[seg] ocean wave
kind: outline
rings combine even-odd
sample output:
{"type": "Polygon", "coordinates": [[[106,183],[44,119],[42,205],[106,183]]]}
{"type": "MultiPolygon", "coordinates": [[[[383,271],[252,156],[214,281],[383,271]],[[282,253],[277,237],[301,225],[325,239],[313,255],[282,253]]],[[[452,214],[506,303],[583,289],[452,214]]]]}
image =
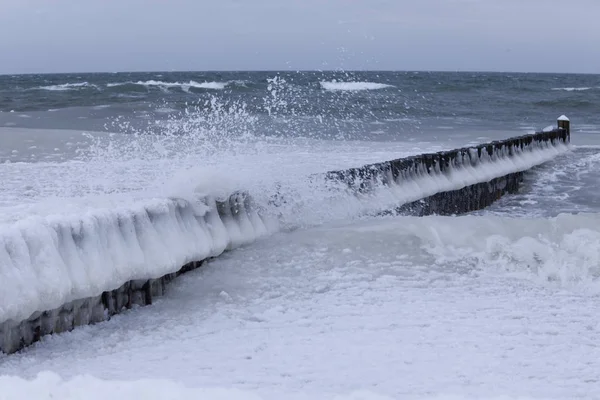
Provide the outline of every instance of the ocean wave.
{"type": "Polygon", "coordinates": [[[557,91],[566,91],[570,92],[575,91],[585,91],[597,89],[600,89],[600,87],[564,87],[562,88],[552,88],[552,90],[557,91]]]}
{"type": "Polygon", "coordinates": [[[188,82],[168,82],[152,80],[147,81],[127,82],[119,82],[106,84],[108,88],[129,85],[136,85],[148,87],[158,87],[164,90],[171,88],[179,88],[185,92],[189,92],[190,88],[216,90],[221,90],[226,88],[230,82],[198,82],[191,80],[188,82]]]}
{"type": "Polygon", "coordinates": [[[330,91],[352,91],[375,90],[389,88],[395,86],[387,84],[371,82],[341,82],[335,80],[331,81],[321,81],[320,84],[323,89],[330,91]]]}
{"type": "Polygon", "coordinates": [[[581,214],[561,214],[553,218],[518,218],[493,216],[429,217],[405,217],[401,228],[411,235],[418,237],[422,244],[422,249],[434,256],[440,265],[452,265],[453,268],[462,264],[492,273],[497,272],[546,284],[555,284],[561,286],[577,286],[582,289],[586,288],[596,292],[600,289],[598,285],[600,276],[598,261],[600,232],[598,228],[600,214],[595,213],[581,214]]]}
{"type": "Polygon", "coordinates": [[[57,85],[42,86],[40,87],[34,88],[34,90],[42,90],[55,91],[59,91],[78,90],[82,88],[98,88],[96,85],[85,82],[80,82],[78,83],[68,83],[57,85]]]}

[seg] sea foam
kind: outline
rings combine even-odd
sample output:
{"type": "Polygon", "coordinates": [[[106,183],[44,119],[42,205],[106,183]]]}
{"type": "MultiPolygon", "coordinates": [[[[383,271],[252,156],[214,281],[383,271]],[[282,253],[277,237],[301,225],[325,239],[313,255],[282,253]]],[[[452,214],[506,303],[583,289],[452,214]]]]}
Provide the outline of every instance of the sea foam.
{"type": "Polygon", "coordinates": [[[370,82],[340,82],[335,80],[333,81],[321,81],[320,84],[323,89],[330,91],[354,91],[375,90],[389,88],[393,87],[392,85],[380,83],[370,82]]]}
{"type": "Polygon", "coordinates": [[[115,87],[129,85],[138,85],[148,87],[158,87],[162,89],[174,88],[177,87],[186,92],[187,92],[192,88],[200,89],[219,90],[225,89],[229,84],[229,82],[198,82],[191,80],[188,82],[167,82],[152,80],[147,81],[127,82],[119,82],[106,84],[107,87],[115,87]]]}
{"type": "Polygon", "coordinates": [[[552,88],[552,90],[557,91],[565,91],[569,92],[576,91],[586,91],[596,89],[600,89],[600,87],[563,87],[561,88],[552,88]]]}
{"type": "Polygon", "coordinates": [[[39,89],[51,91],[63,91],[76,90],[84,88],[97,88],[97,86],[86,82],[81,82],[79,83],[68,83],[56,85],[43,86],[35,89],[39,89]]]}

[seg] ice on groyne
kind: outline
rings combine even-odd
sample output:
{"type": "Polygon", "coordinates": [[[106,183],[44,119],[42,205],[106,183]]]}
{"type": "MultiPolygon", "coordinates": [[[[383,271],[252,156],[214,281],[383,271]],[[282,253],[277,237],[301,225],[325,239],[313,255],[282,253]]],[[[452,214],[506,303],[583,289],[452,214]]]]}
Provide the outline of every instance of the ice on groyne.
{"type": "MultiPolygon", "coordinates": [[[[213,197],[146,199],[116,209],[98,209],[67,218],[63,216],[33,217],[0,227],[0,325],[10,320],[16,323],[33,317],[35,313],[56,309],[70,302],[101,295],[104,292],[120,288],[126,281],[156,279],[180,270],[186,264],[220,255],[225,250],[235,248],[277,230],[279,222],[268,208],[261,208],[260,204],[251,204],[250,196],[239,193],[219,200],[213,197]]],[[[452,191],[522,171],[550,160],[569,149],[565,140],[550,135],[554,133],[541,133],[542,136],[517,138],[494,144],[413,157],[332,173],[326,176],[345,183],[328,188],[337,191],[336,203],[311,204],[311,209],[293,207],[282,212],[319,213],[312,208],[340,208],[347,199],[347,203],[358,202],[360,207],[395,207],[439,193],[452,191]],[[347,186],[360,190],[347,192],[347,186]]],[[[291,199],[300,204],[307,199],[291,199]]],[[[280,207],[275,205],[262,205],[263,207],[280,207]]]]}
{"type": "Polygon", "coordinates": [[[457,190],[475,184],[489,181],[513,173],[521,172],[554,159],[558,155],[569,150],[569,144],[560,140],[532,140],[523,145],[517,141],[513,144],[505,143],[489,152],[487,148],[466,148],[453,151],[428,154],[341,171],[333,171],[328,174],[329,178],[345,182],[349,187],[362,193],[368,192],[368,198],[372,198],[374,194],[382,193],[382,187],[390,195],[394,204],[399,205],[428,197],[438,193],[457,190]]]}
{"type": "Polygon", "coordinates": [[[217,202],[216,198],[201,198],[195,202],[179,199],[149,200],[120,209],[99,209],[76,218],[52,217],[38,217],[20,221],[12,225],[0,227],[0,323],[10,320],[17,322],[27,319],[35,312],[55,309],[70,301],[97,296],[106,291],[115,289],[130,280],[154,279],[177,271],[185,264],[219,255],[224,251],[248,243],[277,229],[276,221],[258,213],[249,203],[249,197],[235,195],[226,200],[217,202]]]}

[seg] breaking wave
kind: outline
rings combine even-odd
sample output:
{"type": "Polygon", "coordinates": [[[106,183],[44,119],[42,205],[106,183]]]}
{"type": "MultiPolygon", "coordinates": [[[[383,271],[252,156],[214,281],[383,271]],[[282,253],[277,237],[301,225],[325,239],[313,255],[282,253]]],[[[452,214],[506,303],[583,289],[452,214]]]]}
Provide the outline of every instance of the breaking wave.
{"type": "Polygon", "coordinates": [[[374,231],[388,229],[391,223],[399,233],[418,239],[422,249],[435,258],[435,264],[454,269],[465,267],[469,270],[475,270],[489,274],[529,279],[545,284],[557,284],[561,286],[576,286],[581,289],[600,290],[600,214],[596,213],[583,214],[562,214],[552,218],[523,218],[492,216],[475,216],[445,217],[439,216],[417,217],[405,217],[387,224],[373,225],[368,228],[374,231]]]}
{"type": "Polygon", "coordinates": [[[321,81],[320,83],[321,87],[325,90],[332,91],[354,91],[375,90],[389,88],[394,87],[393,85],[371,82],[342,82],[334,80],[332,81],[321,81]]]}
{"type": "Polygon", "coordinates": [[[148,87],[158,87],[162,89],[175,88],[179,88],[185,92],[189,92],[190,88],[216,90],[221,90],[226,88],[231,83],[227,82],[197,82],[192,80],[188,82],[167,82],[151,80],[146,81],[128,82],[107,83],[106,87],[116,87],[130,85],[136,85],[148,87]]]}
{"type": "Polygon", "coordinates": [[[394,253],[410,260],[411,265],[425,267],[428,271],[452,275],[457,274],[496,282],[519,281],[532,283],[536,286],[565,289],[592,296],[600,295],[600,213],[582,213],[578,214],[561,214],[553,218],[537,217],[520,217],[467,215],[450,217],[440,216],[413,217],[409,216],[388,217],[338,226],[331,232],[331,236],[342,235],[348,241],[393,245],[394,253]]]}
{"type": "Polygon", "coordinates": [[[585,91],[589,90],[600,89],[600,87],[565,87],[563,88],[552,88],[552,90],[557,91],[565,91],[569,92],[576,91],[585,91]]]}
{"type": "Polygon", "coordinates": [[[54,91],[59,91],[78,90],[84,88],[98,88],[96,85],[85,82],[81,82],[79,83],[68,83],[56,85],[43,86],[35,89],[43,90],[54,91]]]}

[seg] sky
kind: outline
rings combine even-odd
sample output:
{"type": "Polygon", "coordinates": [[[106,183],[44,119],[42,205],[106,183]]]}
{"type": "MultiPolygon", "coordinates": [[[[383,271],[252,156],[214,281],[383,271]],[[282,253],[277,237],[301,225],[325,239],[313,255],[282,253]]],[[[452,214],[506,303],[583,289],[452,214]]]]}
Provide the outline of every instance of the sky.
{"type": "Polygon", "coordinates": [[[600,0],[0,0],[0,73],[159,71],[182,70],[405,70],[567,72],[600,73],[600,0]]]}

